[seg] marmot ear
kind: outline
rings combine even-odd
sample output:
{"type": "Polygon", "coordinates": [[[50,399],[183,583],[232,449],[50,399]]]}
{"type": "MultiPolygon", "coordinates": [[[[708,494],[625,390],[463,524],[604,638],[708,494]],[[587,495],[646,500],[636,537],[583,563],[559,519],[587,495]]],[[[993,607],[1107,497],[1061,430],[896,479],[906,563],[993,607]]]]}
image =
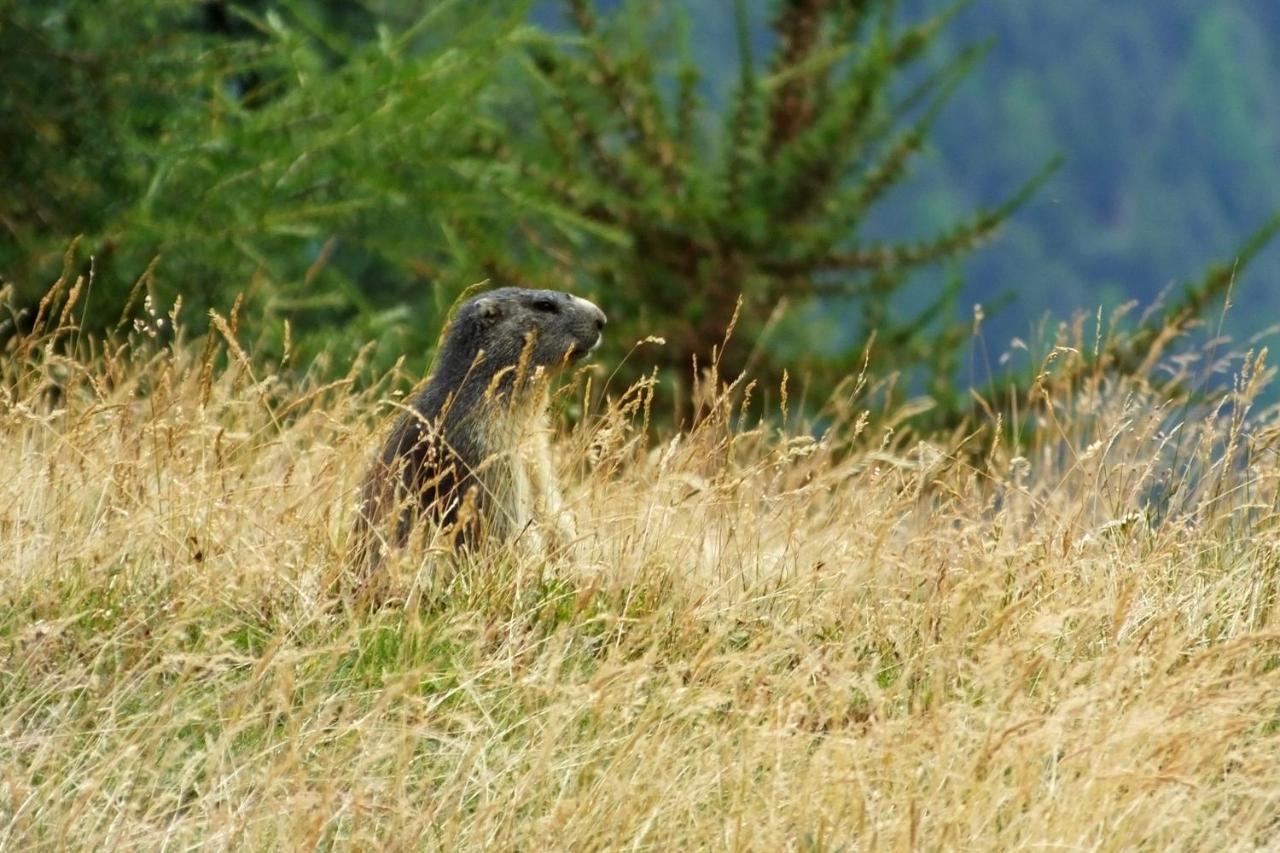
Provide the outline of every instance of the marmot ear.
{"type": "Polygon", "coordinates": [[[498,318],[502,312],[498,300],[486,297],[481,297],[475,301],[475,316],[482,321],[486,322],[490,322],[498,318]]]}

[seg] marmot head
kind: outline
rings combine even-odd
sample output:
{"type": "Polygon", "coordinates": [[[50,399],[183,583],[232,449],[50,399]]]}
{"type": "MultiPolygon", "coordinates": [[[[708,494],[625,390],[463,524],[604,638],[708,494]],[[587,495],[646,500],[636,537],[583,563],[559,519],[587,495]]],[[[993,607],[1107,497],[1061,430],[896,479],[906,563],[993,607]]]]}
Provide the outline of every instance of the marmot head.
{"type": "Polygon", "coordinates": [[[585,356],[599,344],[606,321],[606,315],[590,301],[564,292],[507,287],[489,291],[471,298],[459,308],[445,336],[442,360],[454,365],[464,364],[473,369],[479,367],[482,374],[491,376],[504,368],[521,366],[554,369],[585,356]],[[477,357],[482,350],[485,355],[477,365],[477,357]]]}

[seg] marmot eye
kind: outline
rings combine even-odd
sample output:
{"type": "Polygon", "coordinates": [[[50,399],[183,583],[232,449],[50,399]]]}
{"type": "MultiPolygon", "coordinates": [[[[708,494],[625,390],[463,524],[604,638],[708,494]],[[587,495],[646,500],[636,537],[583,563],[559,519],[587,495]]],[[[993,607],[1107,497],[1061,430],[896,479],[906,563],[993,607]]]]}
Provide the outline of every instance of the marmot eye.
{"type": "Polygon", "coordinates": [[[554,300],[547,298],[540,298],[533,303],[533,307],[537,310],[547,312],[558,312],[558,305],[554,300]]]}

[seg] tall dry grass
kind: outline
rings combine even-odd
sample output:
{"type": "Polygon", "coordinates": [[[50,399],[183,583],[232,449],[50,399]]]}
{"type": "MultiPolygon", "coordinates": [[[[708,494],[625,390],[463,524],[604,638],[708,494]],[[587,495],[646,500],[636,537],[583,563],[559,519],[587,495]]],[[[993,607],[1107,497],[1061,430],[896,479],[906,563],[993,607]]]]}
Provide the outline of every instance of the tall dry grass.
{"type": "Polygon", "coordinates": [[[0,403],[0,847],[13,850],[351,847],[405,849],[1252,849],[1273,847],[1280,829],[1280,542],[1276,419],[1264,412],[1245,416],[1265,371],[1251,358],[1216,405],[1176,405],[1144,385],[1081,372],[1079,353],[1059,349],[1042,374],[1034,437],[1015,447],[1004,428],[920,440],[854,383],[811,423],[755,423],[738,416],[743,390],[704,389],[704,419],[684,434],[648,427],[642,388],[609,397],[562,434],[562,468],[581,537],[574,553],[539,561],[510,548],[457,558],[410,550],[390,564],[398,601],[370,614],[346,610],[324,582],[341,567],[360,476],[388,416],[387,384],[356,394],[349,383],[286,382],[240,347],[230,318],[206,340],[164,342],[159,316],[119,346],[81,340],[54,300],[37,330],[5,351],[0,403]]]}

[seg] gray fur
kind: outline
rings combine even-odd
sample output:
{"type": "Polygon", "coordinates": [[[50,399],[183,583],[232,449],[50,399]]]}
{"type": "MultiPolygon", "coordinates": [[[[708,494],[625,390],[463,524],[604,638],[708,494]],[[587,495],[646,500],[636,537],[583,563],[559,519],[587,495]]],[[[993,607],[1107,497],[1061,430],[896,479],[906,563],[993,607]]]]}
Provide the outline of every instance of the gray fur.
{"type": "Polygon", "coordinates": [[[418,520],[427,515],[465,541],[486,533],[514,534],[513,524],[527,521],[531,507],[510,505],[529,498],[513,488],[511,466],[520,464],[514,444],[523,425],[546,418],[545,376],[587,355],[598,343],[607,318],[597,306],[564,292],[506,287],[483,293],[468,300],[457,311],[444,334],[431,378],[396,424],[366,479],[358,521],[358,534],[374,563],[380,558],[384,539],[402,546],[418,520]],[[383,530],[394,519],[393,529],[383,530]]]}

